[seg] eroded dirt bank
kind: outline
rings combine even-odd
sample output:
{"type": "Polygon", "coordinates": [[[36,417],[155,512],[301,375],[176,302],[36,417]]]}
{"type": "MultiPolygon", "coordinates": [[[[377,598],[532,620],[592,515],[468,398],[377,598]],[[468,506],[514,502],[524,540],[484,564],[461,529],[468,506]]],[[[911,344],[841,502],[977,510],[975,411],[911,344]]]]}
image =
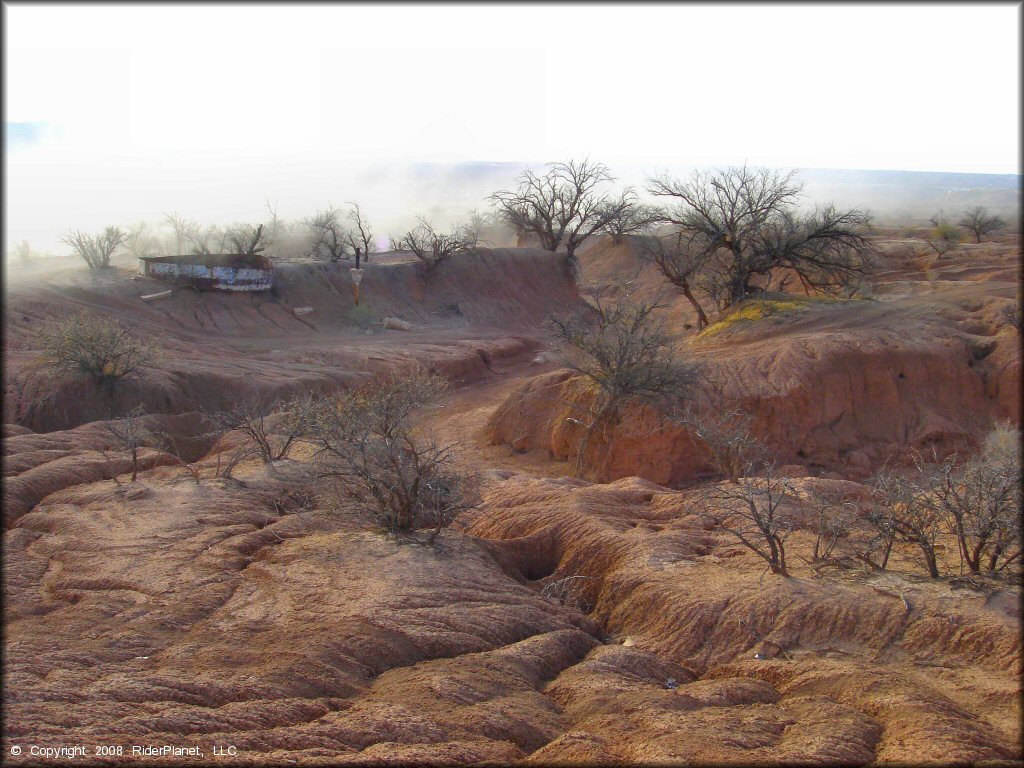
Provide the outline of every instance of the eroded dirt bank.
{"type": "Polygon", "coordinates": [[[550,312],[579,305],[580,300],[563,259],[544,251],[486,248],[477,254],[457,256],[427,277],[414,263],[367,265],[357,314],[347,264],[285,264],[278,268],[273,291],[257,295],[226,294],[177,288],[172,298],[146,302],[140,297],[167,290],[167,284],[120,269],[91,274],[69,269],[43,281],[17,285],[6,295],[4,421],[46,432],[118,416],[140,403],[147,413],[175,413],[228,407],[244,394],[278,398],[301,392],[325,392],[349,386],[384,371],[419,363],[459,382],[486,377],[494,361],[532,356],[541,324],[550,312]],[[54,376],[40,363],[39,332],[45,323],[79,311],[94,312],[123,321],[155,346],[154,365],[110,391],[79,381],[54,382],[54,376]],[[379,321],[390,315],[412,322],[411,331],[385,331],[379,321]],[[295,309],[313,308],[311,313],[295,315],[295,309]]]}
{"type": "MultiPolygon", "coordinates": [[[[181,305],[137,301],[139,281],[110,276],[110,286],[75,288],[76,279],[20,294],[5,389],[17,396],[21,423],[4,426],[4,755],[12,744],[170,744],[203,749],[207,765],[213,745],[234,745],[238,754],[224,763],[791,763],[1018,761],[1022,755],[1020,586],[1008,581],[999,590],[922,578],[914,550],[897,548],[888,573],[810,567],[814,534],[802,528],[790,536],[791,579],[765,574],[764,563],[697,511],[707,486],[676,490],[651,481],[662,471],[641,414],[619,436],[626,448],[607,453],[610,468],[623,477],[607,484],[569,478],[543,428],[522,437],[522,425],[547,424],[549,402],[515,394],[564,384],[540,324],[546,313],[580,305],[559,260],[531,252],[503,267],[509,302],[491,310],[497,282],[480,282],[491,266],[470,264],[457,292],[428,287],[410,298],[406,272],[381,273],[378,300],[416,323],[410,332],[363,334],[347,315],[346,287],[292,285],[258,302],[181,293],[181,305]],[[426,415],[428,428],[462,443],[463,468],[480,474],[483,498],[431,547],[386,539],[365,519],[338,509],[317,494],[306,470],[308,450],[267,468],[257,461],[243,462],[232,479],[214,477],[219,458],[203,438],[184,447],[200,482],[157,446],[146,448],[139,482],[130,483],[98,404],[47,423],[46,378],[33,366],[32,324],[46,315],[43,300],[70,311],[87,303],[151,329],[166,353],[152,379],[124,395],[152,406],[155,427],[186,436],[204,432],[195,405],[215,406],[248,391],[326,391],[418,360],[453,379],[453,390],[426,415]],[[294,327],[286,308],[316,303],[317,328],[294,327]],[[565,603],[542,594],[564,578],[579,586],[565,603]],[[491,445],[495,423],[509,424],[516,437],[491,445]],[[534,409],[510,423],[510,402],[534,409]]],[[[816,306],[776,324],[729,330],[696,343],[712,363],[718,359],[718,384],[760,412],[798,462],[831,467],[846,478],[793,480],[808,498],[839,488],[858,497],[860,457],[851,459],[858,444],[870,465],[890,440],[925,441],[963,436],[991,415],[1013,415],[1008,392],[1019,386],[1019,353],[997,307],[1014,294],[993,266],[982,279],[935,279],[931,285],[904,269],[877,302],[816,306]]],[[[673,446],[671,462],[700,457],[673,446]]],[[[941,554],[943,567],[956,567],[952,547],[941,554]]]]}
{"type": "MultiPolygon", "coordinates": [[[[754,430],[781,464],[802,465],[815,472],[830,471],[861,478],[907,449],[947,451],[972,446],[993,420],[1020,421],[1021,352],[1019,330],[1012,325],[1005,310],[1019,302],[1018,285],[1008,278],[1017,252],[1011,246],[977,253],[973,268],[986,278],[979,282],[965,278],[959,261],[925,264],[933,280],[923,281],[896,256],[875,283],[876,298],[835,301],[801,300],[796,306],[759,321],[740,320],[717,324],[701,334],[686,336],[680,352],[701,367],[691,400],[726,409],[739,409],[754,416],[754,430]]],[[[593,479],[605,481],[637,474],[660,483],[690,482],[711,470],[689,431],[641,406],[629,408],[624,418],[592,438],[586,462],[593,479]]],[[[574,459],[580,435],[579,414],[585,412],[593,396],[566,372],[551,372],[528,381],[496,409],[487,427],[488,441],[521,450],[542,449],[561,459],[574,459]]],[[[611,270],[636,273],[631,294],[637,301],[667,296],[664,288],[652,282],[650,266],[638,261],[628,240],[619,248],[599,244],[583,256],[584,274],[606,275],[611,270]]],[[[668,326],[678,325],[687,311],[680,297],[668,295],[668,326]]]]}

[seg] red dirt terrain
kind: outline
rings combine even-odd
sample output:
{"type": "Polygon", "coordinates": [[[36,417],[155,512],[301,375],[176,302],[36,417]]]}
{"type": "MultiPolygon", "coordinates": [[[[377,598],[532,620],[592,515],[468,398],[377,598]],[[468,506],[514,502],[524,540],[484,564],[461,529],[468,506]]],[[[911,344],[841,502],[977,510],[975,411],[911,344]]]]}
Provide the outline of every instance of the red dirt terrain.
{"type": "MultiPolygon", "coordinates": [[[[362,284],[363,314],[354,311],[346,265],[284,264],[272,294],[238,296],[177,289],[170,299],[140,300],[166,287],[121,269],[94,276],[75,269],[12,284],[5,299],[4,500],[4,759],[11,764],[68,763],[29,754],[30,747],[121,745],[123,754],[73,762],[134,763],[131,746],[198,748],[203,757],[146,757],[148,762],[177,764],[510,763],[754,763],[1017,762],[1022,759],[1020,585],[1013,578],[988,588],[922,576],[913,550],[897,548],[886,573],[811,566],[814,533],[798,529],[787,546],[791,577],[766,575],[763,562],[697,511],[715,477],[693,440],[641,409],[630,413],[588,455],[586,480],[569,477],[575,439],[566,410],[587,396],[557,363],[543,320],[585,305],[561,257],[532,249],[502,249],[454,259],[426,281],[400,257],[369,264],[362,284]],[[325,393],[418,363],[447,376],[453,388],[424,418],[441,439],[460,441],[462,466],[480,477],[482,499],[431,546],[385,537],[371,522],[330,502],[308,473],[308,447],[270,466],[247,460],[228,478],[214,476],[219,458],[199,412],[226,407],[245,394],[325,393]],[[125,320],[159,348],[153,368],[106,391],[84,382],[58,381],[39,359],[38,331],[47,320],[83,309],[125,320]],[[137,483],[104,422],[142,404],[150,428],[174,434],[199,480],[157,445],[143,449],[137,483]],[[570,576],[577,586],[571,601],[549,598],[543,588],[570,576]],[[408,320],[411,331],[383,330],[384,315],[408,320]]],[[[686,301],[666,290],[637,258],[635,241],[598,241],[582,251],[583,285],[667,300],[664,310],[684,352],[703,364],[698,398],[748,408],[758,430],[808,500],[836,490],[863,497],[863,480],[886,459],[908,448],[973,446],[994,417],[1020,423],[1020,337],[1001,309],[1018,300],[1019,242],[1009,239],[922,261],[909,240],[881,238],[886,263],[868,300],[804,301],[759,320],[725,321],[696,337],[686,301]]],[[[946,548],[942,565],[955,567],[955,547],[946,548]]]]}

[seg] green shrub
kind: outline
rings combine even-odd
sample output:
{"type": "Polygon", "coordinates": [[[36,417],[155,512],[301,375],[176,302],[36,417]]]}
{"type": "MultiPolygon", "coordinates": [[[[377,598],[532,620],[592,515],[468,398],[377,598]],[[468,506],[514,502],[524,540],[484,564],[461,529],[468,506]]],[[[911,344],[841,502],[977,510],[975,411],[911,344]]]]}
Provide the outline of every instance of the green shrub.
{"type": "Polygon", "coordinates": [[[40,333],[46,361],[55,369],[71,373],[86,373],[97,383],[111,384],[150,363],[153,357],[151,347],[133,336],[127,326],[115,320],[79,312],[61,320],[51,322],[40,333]]]}
{"type": "Polygon", "coordinates": [[[365,330],[370,329],[371,325],[377,320],[377,313],[368,304],[361,304],[353,306],[348,315],[348,320],[361,329],[365,330]]]}

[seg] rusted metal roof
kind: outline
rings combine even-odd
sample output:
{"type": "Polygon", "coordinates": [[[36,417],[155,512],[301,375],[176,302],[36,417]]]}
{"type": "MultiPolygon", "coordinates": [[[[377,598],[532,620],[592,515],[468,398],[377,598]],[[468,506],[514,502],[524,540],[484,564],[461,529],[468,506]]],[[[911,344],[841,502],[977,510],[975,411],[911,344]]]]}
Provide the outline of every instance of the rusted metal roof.
{"type": "Polygon", "coordinates": [[[198,265],[213,267],[247,268],[254,269],[273,269],[273,263],[263,255],[257,254],[180,254],[165,256],[140,256],[140,260],[152,263],[168,263],[198,265]]]}

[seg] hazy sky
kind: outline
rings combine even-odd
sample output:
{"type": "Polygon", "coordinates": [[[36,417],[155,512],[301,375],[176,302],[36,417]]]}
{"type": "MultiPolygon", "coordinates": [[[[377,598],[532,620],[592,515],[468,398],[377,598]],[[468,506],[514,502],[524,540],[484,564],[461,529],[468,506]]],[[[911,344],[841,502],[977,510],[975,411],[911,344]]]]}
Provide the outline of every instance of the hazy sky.
{"type": "Polygon", "coordinates": [[[375,6],[351,5],[5,5],[7,242],[25,238],[43,250],[56,248],[56,232],[150,219],[172,209],[199,219],[227,221],[262,218],[264,197],[278,200],[280,215],[300,218],[316,203],[360,198],[375,216],[394,216],[398,204],[424,209],[431,202],[403,197],[404,179],[384,172],[410,162],[512,161],[537,163],[587,155],[612,165],[649,168],[748,162],[775,166],[1016,173],[1018,168],[1020,5],[836,5],[808,6],[584,5],[375,6]]]}

